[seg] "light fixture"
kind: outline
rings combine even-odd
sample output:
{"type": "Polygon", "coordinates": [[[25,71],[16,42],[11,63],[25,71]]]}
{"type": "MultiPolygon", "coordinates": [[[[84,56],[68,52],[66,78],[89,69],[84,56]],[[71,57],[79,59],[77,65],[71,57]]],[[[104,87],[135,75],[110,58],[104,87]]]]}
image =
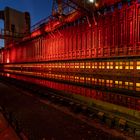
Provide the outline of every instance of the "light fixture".
{"type": "Polygon", "coordinates": [[[90,3],[94,3],[96,1],[94,0],[89,0],[90,3]]]}

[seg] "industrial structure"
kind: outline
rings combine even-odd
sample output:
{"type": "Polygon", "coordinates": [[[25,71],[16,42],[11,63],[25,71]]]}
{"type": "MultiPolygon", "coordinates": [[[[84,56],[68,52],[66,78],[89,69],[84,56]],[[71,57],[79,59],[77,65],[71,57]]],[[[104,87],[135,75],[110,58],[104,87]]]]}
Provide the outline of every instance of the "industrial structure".
{"type": "Polygon", "coordinates": [[[21,12],[9,7],[6,7],[4,10],[0,11],[0,19],[4,21],[4,29],[1,29],[0,32],[0,38],[3,39],[4,39],[5,43],[5,47],[6,47],[11,43],[15,41],[19,41],[19,39],[23,38],[26,34],[30,33],[30,16],[28,12],[21,12]]]}
{"type": "MultiPolygon", "coordinates": [[[[85,0],[53,0],[52,16],[49,17],[41,21],[32,27],[30,33],[30,20],[28,12],[24,16],[26,20],[22,22],[25,26],[24,31],[17,30],[18,32],[23,33],[22,37],[14,39],[14,36],[7,38],[5,33],[4,37],[7,42],[4,48],[0,50],[0,75],[3,77],[7,77],[30,82],[33,83],[38,84],[63,93],[67,96],[82,101],[87,104],[95,107],[99,109],[98,115],[102,118],[105,117],[111,119],[111,123],[120,124],[123,128],[127,127],[131,131],[139,133],[140,129],[140,78],[140,28],[140,0],[85,0]]],[[[4,28],[13,32],[15,32],[12,25],[11,30],[8,25],[4,28]]],[[[18,24],[13,27],[18,29],[18,24]]],[[[15,23],[18,23],[17,18],[15,23]]]]}

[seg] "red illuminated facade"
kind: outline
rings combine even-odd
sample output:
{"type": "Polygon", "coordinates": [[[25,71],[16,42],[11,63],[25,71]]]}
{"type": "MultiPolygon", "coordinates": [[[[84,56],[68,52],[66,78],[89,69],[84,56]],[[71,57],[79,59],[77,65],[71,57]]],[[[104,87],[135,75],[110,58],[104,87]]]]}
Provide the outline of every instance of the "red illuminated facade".
{"type": "Polygon", "coordinates": [[[7,48],[0,51],[0,60],[3,67],[1,69],[1,73],[6,76],[10,76],[14,78],[39,84],[44,86],[71,94],[75,94],[88,97],[94,100],[98,100],[122,106],[136,110],[140,110],[140,101],[139,97],[140,87],[140,57],[139,59],[140,51],[140,5],[138,1],[133,1],[127,2],[108,0],[104,6],[109,5],[109,7],[96,10],[98,11],[95,15],[96,24],[92,18],[85,15],[84,12],[75,11],[68,15],[61,21],[54,18],[39,26],[33,30],[31,34],[25,37],[19,43],[11,44],[7,48]]]}

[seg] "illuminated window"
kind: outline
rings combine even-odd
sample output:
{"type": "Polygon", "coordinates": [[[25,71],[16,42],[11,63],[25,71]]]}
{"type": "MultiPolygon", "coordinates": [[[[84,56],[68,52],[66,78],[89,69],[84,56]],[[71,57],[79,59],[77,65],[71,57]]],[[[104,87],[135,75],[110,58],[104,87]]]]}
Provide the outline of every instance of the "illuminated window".
{"type": "Polygon", "coordinates": [[[115,81],[115,87],[118,87],[119,81],[115,81]]]}
{"type": "Polygon", "coordinates": [[[104,85],[104,81],[106,80],[103,79],[98,79],[98,84],[100,85],[104,85]]]}
{"type": "Polygon", "coordinates": [[[110,62],[110,69],[113,69],[113,62],[110,62]]]}
{"type": "Polygon", "coordinates": [[[110,69],[110,64],[111,63],[107,62],[107,69],[110,69]]]}
{"type": "Polygon", "coordinates": [[[115,69],[123,69],[123,62],[115,62],[115,69]]]}
{"type": "Polygon", "coordinates": [[[125,65],[125,69],[129,69],[129,62],[126,62],[125,65]]]}
{"type": "Polygon", "coordinates": [[[89,83],[90,85],[91,79],[90,77],[86,77],[86,83],[89,83]]]}
{"type": "Polygon", "coordinates": [[[113,86],[113,80],[106,80],[106,86],[111,87],[113,86]]]}
{"type": "Polygon", "coordinates": [[[107,69],[113,69],[113,62],[107,62],[107,69]]]}
{"type": "Polygon", "coordinates": [[[91,81],[93,85],[96,84],[97,84],[97,79],[95,78],[91,78],[91,81]]]}
{"type": "Polygon", "coordinates": [[[133,62],[125,62],[125,69],[133,69],[133,62]]]}
{"type": "Polygon", "coordinates": [[[140,83],[136,83],[136,91],[140,91],[140,83]]]}
{"type": "Polygon", "coordinates": [[[133,90],[133,82],[125,82],[125,89],[133,90]]]}
{"type": "Polygon", "coordinates": [[[74,76],[70,76],[70,81],[74,81],[74,76]]]}
{"type": "Polygon", "coordinates": [[[63,63],[61,64],[62,68],[65,68],[65,63],[63,63]]]}
{"type": "Polygon", "coordinates": [[[55,66],[53,62],[51,65],[51,68],[55,68],[53,67],[55,66]]]}
{"type": "MultiPolygon", "coordinates": [[[[50,64],[47,66],[50,68],[53,66],[50,64]]],[[[37,65],[37,67],[38,67],[38,66],[37,65]]]]}
{"type": "Polygon", "coordinates": [[[96,68],[95,67],[94,65],[95,65],[94,61],[92,64],[92,69],[96,68]]]}
{"type": "Polygon", "coordinates": [[[105,62],[102,62],[102,69],[105,69],[105,62]]]}
{"type": "Polygon", "coordinates": [[[85,77],[80,77],[80,82],[83,83],[84,83],[84,81],[85,77]]]}
{"type": "Polygon", "coordinates": [[[83,68],[81,69],[85,68],[84,63],[80,63],[80,68],[83,68]]]}
{"type": "Polygon", "coordinates": [[[95,63],[95,69],[99,68],[98,67],[98,63],[96,61],[95,63]]]}
{"type": "Polygon", "coordinates": [[[74,63],[70,63],[70,68],[74,68],[74,63]]]}
{"type": "Polygon", "coordinates": [[[102,67],[102,63],[100,61],[99,63],[99,69],[103,68],[102,67]]]}
{"type": "Polygon", "coordinates": [[[130,69],[134,69],[134,62],[130,61],[130,69]]]}
{"type": "Polygon", "coordinates": [[[61,80],[62,78],[62,76],[60,75],[58,75],[58,79],[61,80]]]}
{"type": "Polygon", "coordinates": [[[58,77],[58,75],[56,73],[55,76],[56,80],[58,77]]]}
{"type": "Polygon", "coordinates": [[[105,81],[106,80],[102,79],[102,85],[104,85],[105,81]]]}
{"type": "Polygon", "coordinates": [[[58,68],[61,68],[62,64],[61,66],[61,63],[58,63],[58,68]]]}
{"type": "Polygon", "coordinates": [[[104,69],[105,67],[105,62],[99,62],[99,69],[104,69]]]}
{"type": "Polygon", "coordinates": [[[54,63],[54,68],[57,68],[57,63],[54,63]]]}
{"type": "Polygon", "coordinates": [[[48,66],[48,64],[46,64],[45,63],[44,68],[47,68],[48,66]]]}
{"type": "Polygon", "coordinates": [[[119,69],[123,69],[123,62],[119,62],[119,69]]]}
{"type": "Polygon", "coordinates": [[[62,79],[65,80],[66,76],[64,75],[62,75],[62,79]]]}
{"type": "Polygon", "coordinates": [[[137,61],[137,68],[136,66],[137,70],[140,70],[140,61],[137,61]]]}
{"type": "Polygon", "coordinates": [[[119,81],[119,88],[122,88],[122,81],[119,81]]]}
{"type": "Polygon", "coordinates": [[[75,76],[75,82],[79,82],[79,77],[75,76]]]}
{"type": "Polygon", "coordinates": [[[87,63],[86,61],[86,68],[89,69],[91,68],[91,63],[89,62],[87,63]]]}
{"type": "Polygon", "coordinates": [[[92,65],[92,69],[97,69],[97,62],[93,62],[92,65]]]}
{"type": "Polygon", "coordinates": [[[66,68],[69,68],[69,65],[71,64],[67,63],[66,64],[66,68]]]}
{"type": "Polygon", "coordinates": [[[51,78],[54,78],[55,76],[55,74],[51,74],[51,78]]]}
{"type": "Polygon", "coordinates": [[[75,68],[79,68],[79,63],[75,63],[75,68]]]}
{"type": "Polygon", "coordinates": [[[97,79],[95,77],[94,81],[95,79],[95,84],[97,84],[97,79]]]}
{"type": "Polygon", "coordinates": [[[93,84],[95,84],[95,78],[91,78],[92,85],[93,84]]]}

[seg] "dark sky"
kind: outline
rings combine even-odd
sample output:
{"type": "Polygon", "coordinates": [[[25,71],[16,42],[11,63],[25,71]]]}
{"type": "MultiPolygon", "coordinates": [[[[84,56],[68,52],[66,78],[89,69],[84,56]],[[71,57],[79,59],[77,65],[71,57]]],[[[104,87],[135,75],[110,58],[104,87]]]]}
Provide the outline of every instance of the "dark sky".
{"type": "MultiPolygon", "coordinates": [[[[16,9],[20,11],[26,11],[30,12],[31,20],[31,25],[33,25],[38,22],[42,19],[43,19],[49,16],[50,15],[51,15],[52,6],[53,0],[0,0],[0,10],[3,10],[6,6],[16,9]]],[[[3,22],[4,21],[0,20],[0,29],[3,28],[3,22]]],[[[0,38],[0,46],[3,46],[3,42],[0,38]]]]}

